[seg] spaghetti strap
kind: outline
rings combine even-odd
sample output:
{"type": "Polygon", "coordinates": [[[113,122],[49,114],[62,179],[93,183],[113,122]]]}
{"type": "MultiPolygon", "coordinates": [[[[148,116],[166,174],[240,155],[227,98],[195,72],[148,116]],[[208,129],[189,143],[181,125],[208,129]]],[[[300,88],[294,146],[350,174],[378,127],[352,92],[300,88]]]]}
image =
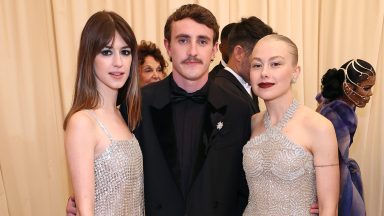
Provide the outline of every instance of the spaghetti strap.
{"type": "Polygon", "coordinates": [[[111,135],[107,129],[104,125],[98,118],[96,114],[93,110],[85,110],[93,116],[100,127],[106,135],[108,138],[108,139],[112,140],[112,136],[111,135]]]}

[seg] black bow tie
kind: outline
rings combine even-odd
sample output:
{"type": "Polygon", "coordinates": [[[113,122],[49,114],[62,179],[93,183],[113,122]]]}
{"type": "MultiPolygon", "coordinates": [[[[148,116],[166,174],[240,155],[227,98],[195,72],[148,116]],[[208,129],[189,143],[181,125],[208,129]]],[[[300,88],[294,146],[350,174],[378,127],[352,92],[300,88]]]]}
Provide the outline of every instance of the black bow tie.
{"type": "Polygon", "coordinates": [[[207,99],[208,89],[208,83],[207,83],[200,89],[192,93],[189,93],[187,92],[183,89],[178,86],[173,79],[173,77],[171,77],[172,79],[170,80],[171,96],[171,102],[176,103],[187,100],[190,100],[197,103],[201,103],[201,104],[205,103],[207,99]]]}
{"type": "Polygon", "coordinates": [[[200,92],[188,93],[189,92],[177,91],[173,91],[171,95],[171,101],[175,103],[177,103],[186,100],[191,100],[197,103],[204,103],[206,100],[206,95],[200,92]]]}

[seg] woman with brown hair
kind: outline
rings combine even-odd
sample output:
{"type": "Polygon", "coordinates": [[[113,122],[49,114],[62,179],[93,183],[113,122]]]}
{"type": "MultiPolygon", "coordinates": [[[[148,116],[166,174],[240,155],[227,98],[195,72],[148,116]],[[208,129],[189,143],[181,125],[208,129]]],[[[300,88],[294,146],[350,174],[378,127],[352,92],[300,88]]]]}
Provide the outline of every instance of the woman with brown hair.
{"type": "Polygon", "coordinates": [[[91,16],[87,22],[82,32],[78,54],[77,75],[73,104],[64,121],[66,154],[72,181],[77,211],[77,215],[144,215],[142,154],[138,142],[132,132],[140,121],[141,100],[138,81],[137,62],[136,50],[137,44],[134,33],[126,21],[120,16],[114,12],[100,11],[91,16]],[[120,113],[118,107],[123,101],[127,101],[128,113],[127,125],[120,113]]]}

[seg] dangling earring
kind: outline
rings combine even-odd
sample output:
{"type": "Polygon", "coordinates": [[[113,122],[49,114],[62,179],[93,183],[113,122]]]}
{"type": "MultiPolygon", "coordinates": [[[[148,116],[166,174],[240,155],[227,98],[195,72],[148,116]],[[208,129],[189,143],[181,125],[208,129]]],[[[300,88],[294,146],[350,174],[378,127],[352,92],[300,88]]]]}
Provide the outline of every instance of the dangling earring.
{"type": "Polygon", "coordinates": [[[297,83],[296,82],[296,78],[294,76],[291,80],[291,84],[297,83]]]}

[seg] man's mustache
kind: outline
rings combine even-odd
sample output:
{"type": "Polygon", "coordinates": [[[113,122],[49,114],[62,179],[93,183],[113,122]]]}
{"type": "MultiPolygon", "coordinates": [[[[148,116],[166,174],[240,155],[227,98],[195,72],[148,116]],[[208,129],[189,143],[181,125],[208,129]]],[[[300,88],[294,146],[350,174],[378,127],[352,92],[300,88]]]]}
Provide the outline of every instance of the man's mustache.
{"type": "Polygon", "coordinates": [[[193,62],[198,63],[202,63],[204,62],[200,59],[196,57],[191,56],[186,59],[182,61],[182,63],[186,63],[193,62]]]}

